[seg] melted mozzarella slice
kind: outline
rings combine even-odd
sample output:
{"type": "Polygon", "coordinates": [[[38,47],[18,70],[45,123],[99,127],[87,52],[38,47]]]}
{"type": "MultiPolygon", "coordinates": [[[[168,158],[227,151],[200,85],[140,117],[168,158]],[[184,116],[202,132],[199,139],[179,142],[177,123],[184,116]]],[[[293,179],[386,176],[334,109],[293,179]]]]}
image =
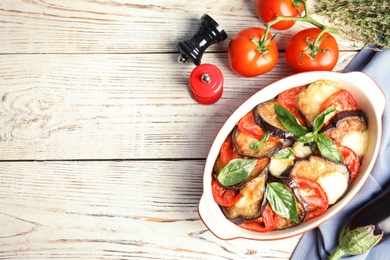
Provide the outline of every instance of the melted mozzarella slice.
{"type": "Polygon", "coordinates": [[[359,131],[355,131],[349,133],[342,139],[341,144],[348,147],[354,151],[357,155],[358,157],[362,157],[364,155],[367,148],[369,139],[368,132],[369,131],[357,132],[359,131]]]}
{"type": "Polygon", "coordinates": [[[347,189],[349,184],[349,179],[344,173],[337,171],[331,171],[321,175],[316,181],[320,184],[324,191],[327,195],[329,201],[329,205],[331,205],[335,203],[343,196],[347,189]]]}
{"type": "Polygon", "coordinates": [[[323,102],[327,99],[333,94],[341,90],[341,89],[338,83],[333,81],[327,80],[318,80],[311,84],[305,89],[301,91],[298,95],[297,100],[297,105],[300,110],[310,122],[313,122],[316,117],[320,114],[320,109],[323,102]]]}
{"type": "Polygon", "coordinates": [[[269,172],[273,175],[279,178],[286,169],[294,164],[294,160],[290,159],[281,159],[274,156],[272,156],[271,159],[269,166],[269,172]]]}

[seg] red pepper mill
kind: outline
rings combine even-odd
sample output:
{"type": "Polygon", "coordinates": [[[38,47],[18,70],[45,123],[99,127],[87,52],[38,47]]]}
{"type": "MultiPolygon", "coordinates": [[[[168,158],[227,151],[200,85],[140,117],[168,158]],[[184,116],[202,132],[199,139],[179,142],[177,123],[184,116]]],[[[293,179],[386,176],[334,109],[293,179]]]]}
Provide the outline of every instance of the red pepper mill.
{"type": "Polygon", "coordinates": [[[212,104],[218,101],[222,95],[223,89],[223,81],[224,83],[223,75],[219,68],[211,64],[201,64],[201,58],[206,49],[211,45],[219,42],[225,40],[228,36],[224,30],[219,25],[219,24],[208,15],[204,14],[201,18],[201,22],[198,27],[197,31],[190,40],[186,40],[176,43],[180,53],[178,60],[181,63],[185,63],[189,60],[193,62],[197,67],[191,73],[189,81],[191,92],[194,99],[201,104],[212,104]]]}
{"type": "Polygon", "coordinates": [[[211,64],[201,64],[195,68],[192,72],[190,76],[190,86],[192,93],[193,98],[200,104],[212,104],[218,101],[222,95],[223,89],[223,81],[224,83],[223,75],[219,68],[211,64]]]}

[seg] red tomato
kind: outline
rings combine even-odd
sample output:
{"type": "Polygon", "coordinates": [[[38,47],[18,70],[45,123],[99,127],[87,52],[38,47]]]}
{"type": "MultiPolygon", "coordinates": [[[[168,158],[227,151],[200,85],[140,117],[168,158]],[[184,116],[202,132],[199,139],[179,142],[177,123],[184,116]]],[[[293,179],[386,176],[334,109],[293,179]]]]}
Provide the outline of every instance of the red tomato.
{"type": "Polygon", "coordinates": [[[242,222],[239,226],[246,229],[257,232],[267,232],[272,230],[276,228],[278,219],[278,215],[274,212],[268,204],[265,208],[260,218],[253,221],[246,222],[242,222]]]}
{"type": "Polygon", "coordinates": [[[335,106],[337,112],[351,110],[355,110],[360,109],[358,105],[351,94],[346,90],[340,90],[329,97],[321,106],[320,110],[321,112],[325,110],[327,108],[331,106],[335,106]]]}
{"type": "MultiPolygon", "coordinates": [[[[239,75],[246,77],[253,77],[261,75],[269,71],[275,67],[278,59],[278,50],[275,42],[273,39],[263,47],[259,47],[259,42],[265,32],[265,29],[253,27],[239,31],[231,40],[228,47],[228,57],[230,66],[233,71],[239,75]]],[[[271,39],[272,35],[269,32],[267,36],[267,41],[271,39]]]]}
{"type": "MultiPolygon", "coordinates": [[[[336,107],[336,113],[338,112],[351,110],[355,110],[360,109],[358,105],[351,94],[348,91],[344,90],[340,90],[332,95],[326,100],[323,103],[320,108],[320,112],[324,111],[325,110],[329,107],[334,106],[336,107]]],[[[327,122],[324,123],[323,128],[327,127],[331,121],[331,117],[327,122]]]]}
{"type": "Polygon", "coordinates": [[[297,118],[301,125],[306,126],[306,124],[305,120],[304,120],[296,107],[296,98],[298,94],[304,87],[305,86],[299,86],[287,90],[279,94],[277,98],[277,103],[283,106],[289,110],[297,118]]]}
{"type": "Polygon", "coordinates": [[[220,206],[225,206],[230,207],[228,206],[233,206],[242,196],[239,191],[240,190],[236,190],[228,189],[224,187],[214,178],[212,180],[212,191],[213,197],[217,204],[222,205],[220,206]]]}
{"type": "Polygon", "coordinates": [[[294,177],[294,179],[297,184],[300,191],[300,194],[304,201],[308,204],[307,208],[307,212],[305,217],[305,221],[312,219],[321,215],[326,212],[329,202],[326,194],[318,183],[312,180],[305,178],[298,177],[294,177]]]}
{"type": "Polygon", "coordinates": [[[295,72],[299,72],[320,70],[331,71],[335,66],[338,60],[339,55],[339,51],[337,43],[334,37],[328,33],[322,34],[320,38],[320,43],[319,47],[322,51],[317,52],[314,58],[311,53],[305,53],[310,47],[308,42],[313,43],[315,39],[321,31],[319,28],[309,28],[301,31],[292,37],[286,49],[286,61],[291,70],[295,72]]]}
{"type": "Polygon", "coordinates": [[[345,165],[347,165],[348,168],[350,172],[350,184],[354,183],[353,182],[356,178],[360,170],[360,161],[356,153],[348,147],[342,145],[338,145],[339,150],[343,158],[343,161],[345,165]]]}
{"type": "MultiPolygon", "coordinates": [[[[300,5],[299,13],[297,7],[294,6],[292,0],[255,0],[254,3],[255,9],[258,16],[265,24],[275,19],[277,15],[282,16],[295,17],[299,16],[303,11],[303,5],[300,5]]],[[[271,27],[278,30],[284,30],[291,27],[296,23],[293,21],[281,21],[271,26],[271,27]]]]}
{"type": "MultiPolygon", "coordinates": [[[[248,112],[243,118],[241,118],[237,125],[240,131],[245,134],[249,135],[259,140],[261,139],[266,132],[262,129],[261,129],[259,125],[255,122],[254,117],[252,112],[248,112]]],[[[278,140],[280,139],[270,135],[268,139],[269,142],[275,142],[280,141],[278,140]]]]}
{"type": "Polygon", "coordinates": [[[241,158],[243,156],[240,156],[234,146],[230,135],[229,135],[224,142],[221,147],[220,152],[220,158],[222,162],[226,165],[230,160],[237,158],[241,158]]]}

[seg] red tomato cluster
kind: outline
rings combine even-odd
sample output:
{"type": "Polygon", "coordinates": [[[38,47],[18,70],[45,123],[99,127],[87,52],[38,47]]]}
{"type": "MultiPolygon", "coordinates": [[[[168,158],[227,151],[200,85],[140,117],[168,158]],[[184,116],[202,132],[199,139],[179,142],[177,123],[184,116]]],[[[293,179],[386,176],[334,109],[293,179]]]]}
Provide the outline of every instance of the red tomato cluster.
{"type": "MultiPolygon", "coordinates": [[[[233,37],[228,47],[228,57],[230,66],[233,71],[239,75],[246,77],[252,77],[261,75],[266,73],[274,68],[278,60],[278,49],[273,36],[263,28],[251,27],[240,31],[233,37]],[[266,37],[263,35],[267,33],[266,37]]],[[[286,50],[286,60],[287,64],[293,72],[299,72],[319,70],[332,70],[337,63],[339,54],[338,45],[335,39],[330,33],[325,32],[317,39],[322,30],[318,28],[309,28],[301,31],[291,38],[286,50]]],[[[273,21],[279,16],[299,18],[304,10],[304,5],[295,6],[292,0],[255,0],[254,3],[255,10],[259,18],[265,23],[273,21]]],[[[291,27],[296,23],[292,20],[284,19],[273,24],[269,27],[279,30],[285,30],[291,27]]]]}

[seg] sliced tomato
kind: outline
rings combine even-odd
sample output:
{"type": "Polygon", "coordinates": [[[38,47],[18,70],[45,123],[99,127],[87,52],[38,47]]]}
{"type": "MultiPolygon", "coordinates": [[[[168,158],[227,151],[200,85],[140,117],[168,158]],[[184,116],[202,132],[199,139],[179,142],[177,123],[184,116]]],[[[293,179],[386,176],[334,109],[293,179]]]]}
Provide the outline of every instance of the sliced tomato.
{"type": "Polygon", "coordinates": [[[260,218],[255,220],[246,222],[242,222],[239,226],[245,229],[246,229],[257,232],[267,232],[272,230],[276,228],[277,227],[278,215],[273,211],[269,205],[270,204],[267,204],[260,218]]]}
{"type": "Polygon", "coordinates": [[[214,178],[212,180],[212,191],[213,197],[217,204],[221,205],[222,206],[228,206],[226,207],[233,206],[242,196],[239,190],[236,190],[228,189],[224,187],[214,178]]]}
{"type": "Polygon", "coordinates": [[[360,161],[357,155],[353,150],[346,146],[340,145],[338,145],[339,150],[343,158],[344,165],[345,164],[346,164],[350,172],[350,184],[352,184],[356,178],[360,170],[360,161]]]}
{"type": "Polygon", "coordinates": [[[326,194],[319,184],[316,182],[307,178],[298,177],[294,177],[294,179],[297,184],[302,198],[307,204],[307,211],[304,222],[305,221],[312,219],[321,215],[326,212],[327,208],[328,208],[329,202],[326,194]]]}
{"type": "Polygon", "coordinates": [[[359,107],[357,103],[354,99],[351,93],[346,90],[340,90],[332,95],[326,100],[324,102],[321,106],[320,110],[321,112],[331,106],[335,106],[336,108],[336,112],[352,110],[356,110],[360,108],[359,107]]]}
{"type": "Polygon", "coordinates": [[[262,158],[258,159],[255,167],[262,166],[264,168],[269,164],[270,160],[270,158],[262,158]]]}
{"type": "MultiPolygon", "coordinates": [[[[323,102],[320,108],[320,112],[324,111],[325,110],[329,107],[334,106],[336,107],[336,113],[338,112],[351,110],[355,110],[360,109],[358,105],[351,94],[346,90],[340,90],[329,97],[323,102]]],[[[324,128],[330,124],[331,118],[326,122],[324,123],[323,128],[324,128]]]]}
{"type": "Polygon", "coordinates": [[[229,135],[224,142],[221,147],[220,152],[220,158],[223,163],[223,164],[227,165],[226,164],[233,159],[238,158],[242,158],[242,156],[238,154],[236,149],[233,144],[233,142],[231,138],[231,135],[229,135]]]}
{"type": "Polygon", "coordinates": [[[297,118],[301,125],[306,126],[306,124],[305,120],[304,120],[296,107],[296,100],[298,93],[305,87],[303,86],[299,86],[287,90],[279,94],[277,98],[277,103],[286,108],[297,118]]]}
{"type": "MultiPolygon", "coordinates": [[[[237,125],[240,131],[245,134],[249,135],[259,140],[267,133],[255,122],[253,113],[249,111],[245,116],[241,118],[237,125]]],[[[279,141],[279,138],[270,135],[269,139],[268,137],[268,142],[275,142],[279,141]]]]}

